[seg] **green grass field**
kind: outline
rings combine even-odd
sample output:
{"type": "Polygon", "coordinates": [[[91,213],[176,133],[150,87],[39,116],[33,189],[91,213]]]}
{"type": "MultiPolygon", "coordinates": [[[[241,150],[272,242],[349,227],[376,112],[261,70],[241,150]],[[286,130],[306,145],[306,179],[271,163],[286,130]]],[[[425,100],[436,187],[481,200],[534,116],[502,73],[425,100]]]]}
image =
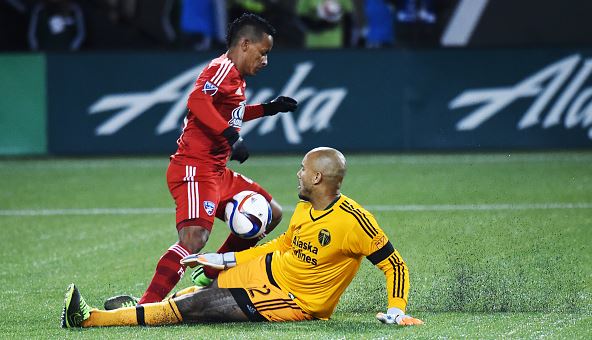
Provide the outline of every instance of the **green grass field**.
{"type": "MultiPolygon", "coordinates": [[[[408,313],[425,320],[424,327],[404,328],[380,324],[373,316],[386,308],[383,273],[366,261],[343,297],[331,321],[272,324],[209,324],[161,327],[137,327],[67,330],[59,328],[64,289],[74,281],[90,304],[99,307],[107,296],[124,293],[141,294],[152,276],[157,259],[176,238],[173,204],[165,184],[167,156],[147,158],[38,159],[26,160],[0,159],[0,288],[0,338],[243,338],[525,338],[592,339],[592,152],[548,153],[417,155],[349,155],[349,171],[342,191],[372,211],[410,267],[411,285],[408,313]]],[[[272,237],[285,229],[296,200],[296,174],[301,160],[301,156],[255,157],[235,169],[260,182],[285,208],[285,218],[272,237]]],[[[227,233],[225,225],[218,222],[205,250],[215,250],[227,233]]],[[[190,285],[188,274],[178,287],[190,285]]]]}

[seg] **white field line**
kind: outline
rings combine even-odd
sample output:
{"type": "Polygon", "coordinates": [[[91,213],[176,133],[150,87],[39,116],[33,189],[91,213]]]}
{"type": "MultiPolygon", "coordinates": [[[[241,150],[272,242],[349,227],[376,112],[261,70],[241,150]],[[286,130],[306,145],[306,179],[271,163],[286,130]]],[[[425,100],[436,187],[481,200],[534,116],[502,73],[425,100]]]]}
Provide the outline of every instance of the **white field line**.
{"type": "MultiPolygon", "coordinates": [[[[509,210],[535,210],[558,209],[592,209],[592,203],[580,202],[582,203],[538,203],[516,204],[507,203],[493,204],[469,204],[453,205],[449,204],[437,205],[367,205],[366,209],[372,212],[386,212],[393,211],[404,212],[427,211],[486,211],[509,210]]],[[[4,209],[0,210],[0,216],[42,216],[87,215],[149,215],[174,214],[174,208],[92,208],[90,209],[4,209]]],[[[284,211],[290,212],[294,211],[294,207],[284,207],[284,211]]]]}
{"type": "Polygon", "coordinates": [[[174,214],[174,208],[95,208],[81,209],[71,208],[69,209],[4,209],[0,210],[0,216],[52,216],[75,215],[149,215],[170,214],[174,214]]]}
{"type": "Polygon", "coordinates": [[[554,209],[592,209],[592,203],[526,203],[520,204],[501,203],[497,204],[470,204],[452,205],[448,204],[440,205],[373,205],[367,206],[367,210],[372,211],[400,211],[404,212],[421,211],[483,211],[506,210],[531,210],[554,209]]]}

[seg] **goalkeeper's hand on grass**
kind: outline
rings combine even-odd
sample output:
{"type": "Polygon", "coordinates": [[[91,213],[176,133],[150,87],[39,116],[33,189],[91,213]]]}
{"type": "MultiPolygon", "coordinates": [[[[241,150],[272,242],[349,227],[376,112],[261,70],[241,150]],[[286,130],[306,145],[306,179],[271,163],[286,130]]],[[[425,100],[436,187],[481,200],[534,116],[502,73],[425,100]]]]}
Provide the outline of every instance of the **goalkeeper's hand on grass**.
{"type": "Polygon", "coordinates": [[[403,326],[422,325],[423,321],[405,314],[402,310],[397,308],[393,307],[388,309],[387,313],[383,313],[381,312],[376,315],[376,318],[383,323],[388,324],[395,324],[403,326]]]}
{"type": "Polygon", "coordinates": [[[223,254],[215,253],[205,253],[195,254],[189,255],[185,257],[180,261],[182,265],[191,267],[195,267],[198,265],[202,265],[214,268],[214,269],[223,270],[236,266],[235,252],[221,253],[223,254]]]}

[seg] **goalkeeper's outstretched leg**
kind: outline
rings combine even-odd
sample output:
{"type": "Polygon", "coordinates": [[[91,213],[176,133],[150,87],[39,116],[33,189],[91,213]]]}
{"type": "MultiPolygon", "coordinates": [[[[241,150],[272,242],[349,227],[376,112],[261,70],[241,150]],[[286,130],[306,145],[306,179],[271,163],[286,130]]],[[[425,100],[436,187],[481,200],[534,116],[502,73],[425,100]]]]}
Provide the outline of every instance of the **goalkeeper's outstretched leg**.
{"type": "Polygon", "coordinates": [[[61,326],[65,328],[87,327],[130,326],[144,325],[151,326],[166,325],[182,323],[249,321],[248,317],[237,303],[231,290],[215,287],[204,289],[193,287],[181,291],[181,295],[156,303],[142,304],[132,307],[126,307],[108,311],[96,309],[89,307],[73,283],[67,289],[61,321],[61,326]]]}

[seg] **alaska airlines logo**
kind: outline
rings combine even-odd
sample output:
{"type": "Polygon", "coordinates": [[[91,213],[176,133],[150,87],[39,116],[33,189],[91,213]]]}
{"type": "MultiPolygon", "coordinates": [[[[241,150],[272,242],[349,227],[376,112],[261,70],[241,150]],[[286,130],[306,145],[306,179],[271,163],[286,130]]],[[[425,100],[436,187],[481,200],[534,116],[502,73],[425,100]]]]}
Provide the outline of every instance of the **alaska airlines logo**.
{"type": "MultiPolygon", "coordinates": [[[[348,91],[345,87],[339,87],[324,89],[319,89],[309,86],[303,86],[304,81],[314,67],[314,62],[307,61],[297,64],[291,76],[283,87],[278,91],[271,88],[262,88],[253,93],[248,89],[244,92],[250,103],[260,103],[268,101],[279,95],[289,96],[299,101],[298,117],[289,112],[250,121],[242,124],[241,133],[243,136],[255,130],[260,135],[268,134],[275,130],[279,122],[289,144],[300,144],[302,140],[302,134],[311,131],[317,133],[329,127],[331,119],[346,96],[348,91]]],[[[155,129],[155,134],[160,135],[174,131],[180,131],[186,112],[187,98],[194,88],[194,83],[201,70],[209,64],[205,62],[188,70],[150,91],[144,92],[130,92],[106,95],[100,98],[90,106],[89,111],[90,115],[112,113],[111,117],[102,122],[95,130],[95,135],[106,136],[114,134],[158,104],[168,103],[172,104],[155,129]]]]}
{"type": "Polygon", "coordinates": [[[304,262],[309,263],[315,266],[318,264],[318,259],[310,255],[317,255],[319,249],[310,242],[305,242],[300,240],[300,237],[296,236],[292,239],[293,252],[296,257],[300,260],[304,262]]]}
{"type": "Polygon", "coordinates": [[[575,72],[582,59],[581,55],[572,55],[550,65],[513,86],[497,88],[469,89],[463,92],[452,100],[449,104],[449,109],[454,109],[477,105],[476,109],[458,122],[456,126],[457,130],[473,130],[514,102],[519,99],[532,97],[536,98],[517,124],[517,129],[525,129],[540,124],[545,129],[552,127],[561,123],[562,117],[565,128],[570,129],[579,126],[584,129],[588,128],[588,137],[592,139],[592,106],[592,86],[581,88],[592,70],[592,58],[585,59],[577,72],[575,72]],[[546,116],[542,114],[547,106],[546,116]],[[569,83],[568,79],[574,74],[569,83]],[[564,88],[561,93],[560,88],[564,88]]]}

